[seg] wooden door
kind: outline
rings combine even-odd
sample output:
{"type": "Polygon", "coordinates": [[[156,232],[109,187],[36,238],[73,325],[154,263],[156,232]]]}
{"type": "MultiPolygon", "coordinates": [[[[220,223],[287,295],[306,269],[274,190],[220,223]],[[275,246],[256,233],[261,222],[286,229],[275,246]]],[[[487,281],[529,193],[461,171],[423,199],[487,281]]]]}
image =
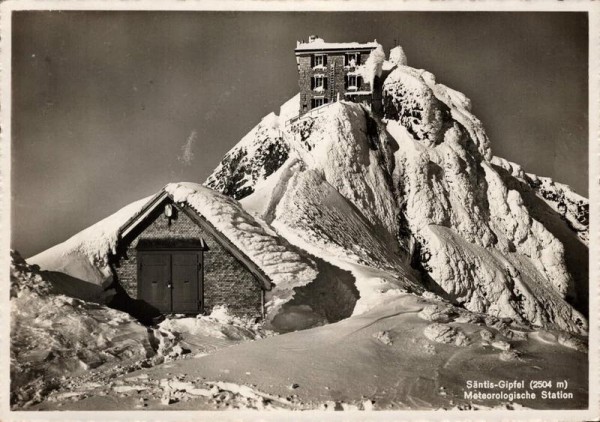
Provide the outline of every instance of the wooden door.
{"type": "Polygon", "coordinates": [[[162,313],[199,313],[203,308],[203,284],[202,251],[165,250],[163,251],[144,251],[139,254],[138,289],[138,298],[157,308],[162,313]]]}
{"type": "Polygon", "coordinates": [[[144,253],[140,255],[138,285],[139,298],[158,308],[162,312],[171,312],[171,290],[170,286],[171,272],[171,255],[168,253],[144,253]]]}
{"type": "Polygon", "coordinates": [[[191,313],[201,311],[200,286],[200,271],[202,270],[198,252],[190,252],[180,251],[172,253],[172,312],[181,313],[191,313]]]}

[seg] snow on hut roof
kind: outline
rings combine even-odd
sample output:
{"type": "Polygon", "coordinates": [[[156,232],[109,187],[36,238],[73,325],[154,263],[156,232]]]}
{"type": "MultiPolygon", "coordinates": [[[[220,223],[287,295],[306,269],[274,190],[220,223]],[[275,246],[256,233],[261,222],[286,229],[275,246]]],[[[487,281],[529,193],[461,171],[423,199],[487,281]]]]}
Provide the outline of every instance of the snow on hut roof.
{"type": "Polygon", "coordinates": [[[325,42],[322,38],[315,38],[307,42],[298,42],[295,50],[297,54],[299,54],[313,51],[330,50],[370,50],[375,49],[379,45],[376,41],[365,43],[352,42],[336,43],[325,42]]]}

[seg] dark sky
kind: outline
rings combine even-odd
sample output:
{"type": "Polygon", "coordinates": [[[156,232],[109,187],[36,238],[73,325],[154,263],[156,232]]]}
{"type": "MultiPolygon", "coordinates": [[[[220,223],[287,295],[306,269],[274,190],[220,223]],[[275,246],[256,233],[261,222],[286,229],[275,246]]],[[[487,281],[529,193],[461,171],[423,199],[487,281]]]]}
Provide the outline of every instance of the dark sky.
{"type": "Polygon", "coordinates": [[[12,135],[13,247],[27,257],[62,241],[132,201],[155,192],[170,181],[203,181],[230,148],[263,117],[297,92],[297,72],[293,51],[297,41],[315,33],[329,41],[379,41],[388,52],[397,39],[407,54],[409,65],[431,71],[439,81],[466,94],[472,100],[474,112],[484,123],[495,154],[520,163],[527,171],[556,178],[587,197],[587,102],[588,22],[586,13],[500,13],[398,12],[349,13],[189,12],[15,12],[13,16],[13,118],[12,135]],[[195,132],[192,165],[181,163],[182,147],[195,132]]]}

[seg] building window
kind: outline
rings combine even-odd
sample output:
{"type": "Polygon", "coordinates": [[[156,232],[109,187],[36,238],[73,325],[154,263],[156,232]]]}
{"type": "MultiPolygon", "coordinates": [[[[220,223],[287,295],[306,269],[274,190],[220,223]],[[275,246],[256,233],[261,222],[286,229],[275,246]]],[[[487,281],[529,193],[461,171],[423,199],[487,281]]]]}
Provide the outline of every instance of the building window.
{"type": "Polygon", "coordinates": [[[311,99],[311,109],[314,108],[322,106],[328,103],[328,99],[323,97],[316,97],[311,99]]]}
{"type": "Polygon", "coordinates": [[[326,66],[327,62],[327,56],[323,54],[317,54],[312,56],[312,67],[322,67],[326,66]]]}
{"type": "Polygon", "coordinates": [[[318,91],[322,91],[326,89],[327,89],[327,78],[322,75],[316,75],[311,78],[311,89],[318,91]]]}
{"type": "Polygon", "coordinates": [[[348,75],[347,77],[346,84],[346,88],[349,89],[358,89],[358,77],[355,75],[348,75]]]}
{"type": "Polygon", "coordinates": [[[346,53],[345,58],[345,66],[356,66],[360,65],[360,53],[346,53]]]}
{"type": "Polygon", "coordinates": [[[346,76],[345,83],[345,88],[348,90],[358,90],[362,82],[362,77],[354,74],[349,74],[346,76]]]}

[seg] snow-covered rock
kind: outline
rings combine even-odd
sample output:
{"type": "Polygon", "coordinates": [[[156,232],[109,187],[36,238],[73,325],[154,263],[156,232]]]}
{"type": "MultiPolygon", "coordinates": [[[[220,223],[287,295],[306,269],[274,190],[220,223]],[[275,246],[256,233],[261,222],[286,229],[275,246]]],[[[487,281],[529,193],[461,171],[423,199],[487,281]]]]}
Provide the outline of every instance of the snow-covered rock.
{"type": "Polygon", "coordinates": [[[424,329],[423,335],[430,340],[438,343],[451,344],[458,346],[468,346],[470,342],[466,335],[460,330],[454,327],[445,324],[437,323],[432,323],[424,329]]]}
{"type": "Polygon", "coordinates": [[[547,177],[540,177],[534,174],[525,172],[520,165],[509,161],[500,157],[494,156],[491,160],[492,165],[497,169],[502,169],[519,181],[524,183],[529,187],[555,211],[586,245],[589,243],[589,200],[573,191],[570,186],[556,182],[547,177]]]}

